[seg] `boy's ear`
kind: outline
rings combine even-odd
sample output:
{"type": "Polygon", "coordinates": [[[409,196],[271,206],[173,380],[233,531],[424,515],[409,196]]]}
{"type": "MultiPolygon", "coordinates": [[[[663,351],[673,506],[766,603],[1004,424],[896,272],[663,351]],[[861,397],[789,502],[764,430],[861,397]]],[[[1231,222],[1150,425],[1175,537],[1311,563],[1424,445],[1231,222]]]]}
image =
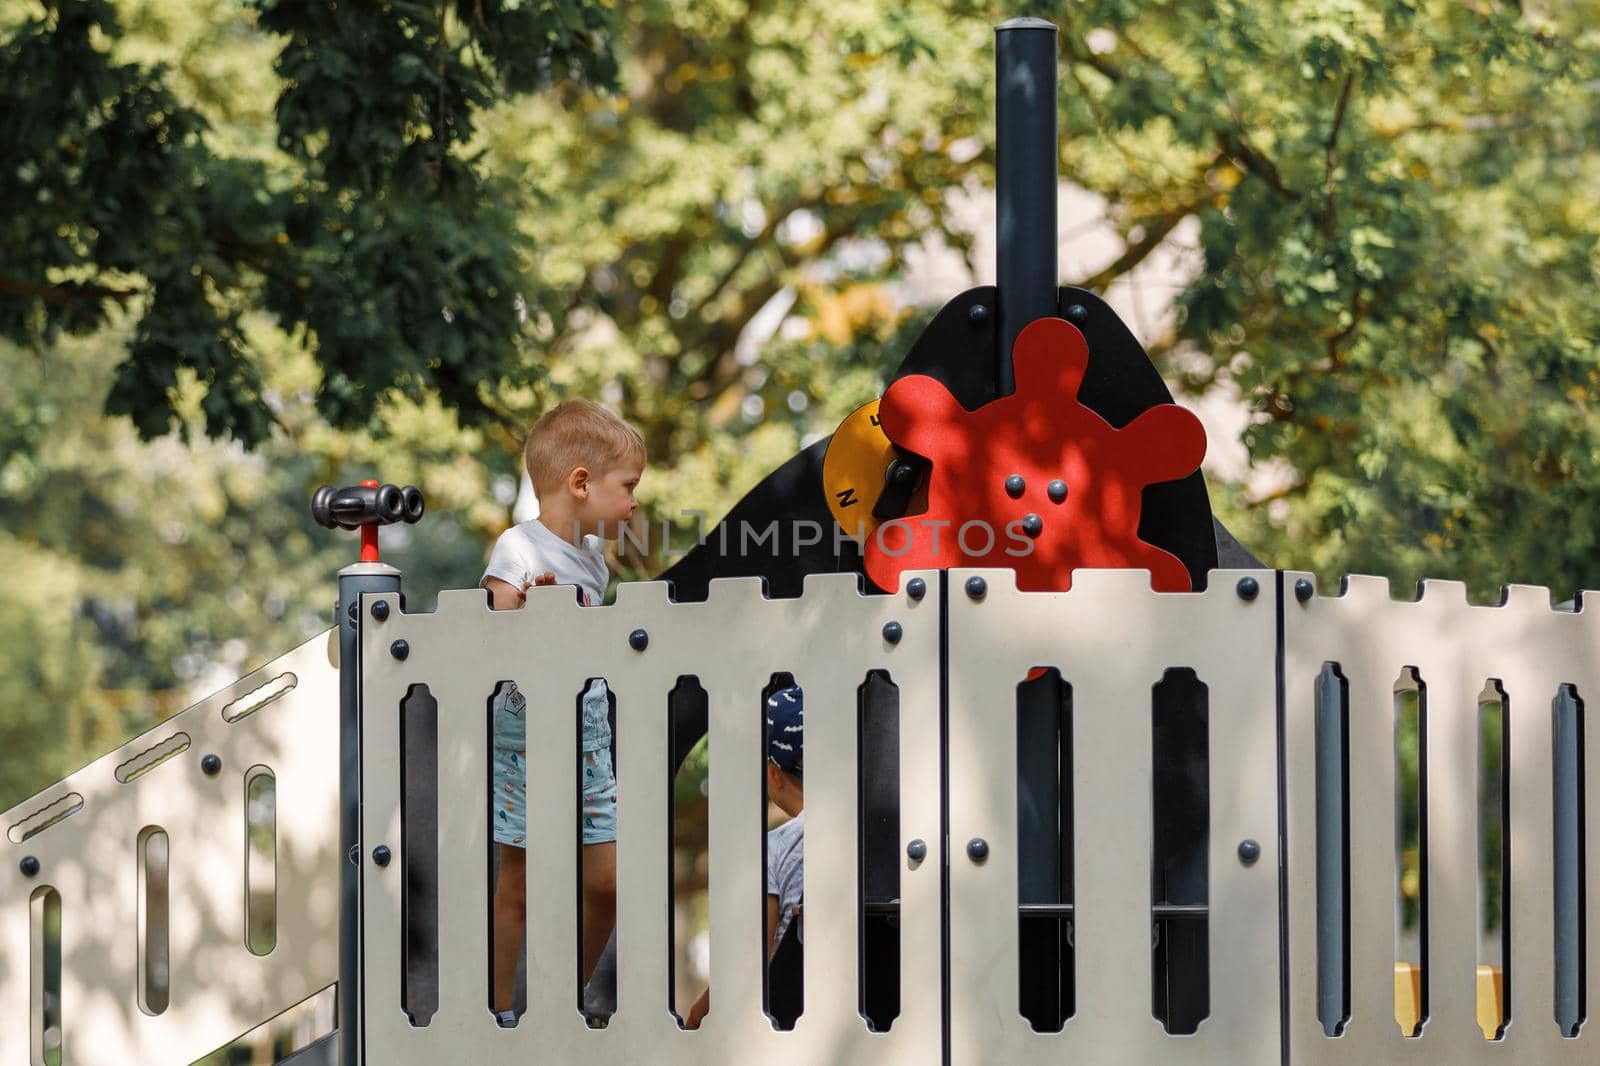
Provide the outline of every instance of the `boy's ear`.
{"type": "Polygon", "coordinates": [[[784,783],[781,770],[768,758],[764,763],[767,785],[769,792],[778,791],[784,783]]]}
{"type": "Polygon", "coordinates": [[[590,473],[586,467],[578,466],[572,470],[567,479],[567,487],[572,494],[580,498],[586,498],[590,479],[590,473]]]}

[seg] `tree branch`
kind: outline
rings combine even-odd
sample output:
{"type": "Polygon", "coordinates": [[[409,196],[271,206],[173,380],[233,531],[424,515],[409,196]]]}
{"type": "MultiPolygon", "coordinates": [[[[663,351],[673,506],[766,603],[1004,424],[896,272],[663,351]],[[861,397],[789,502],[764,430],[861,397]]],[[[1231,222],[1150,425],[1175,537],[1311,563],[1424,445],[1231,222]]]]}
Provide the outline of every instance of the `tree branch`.
{"type": "Polygon", "coordinates": [[[1102,291],[1118,278],[1134,269],[1153,253],[1180,222],[1201,207],[1215,199],[1215,192],[1196,200],[1182,205],[1151,220],[1144,221],[1145,234],[1140,240],[1126,248],[1122,255],[1104,269],[1077,283],[1078,287],[1102,291]]]}
{"type": "Polygon", "coordinates": [[[1326,235],[1332,236],[1335,230],[1334,193],[1334,176],[1337,165],[1337,145],[1346,116],[1356,74],[1352,72],[1346,77],[1337,102],[1332,127],[1325,143],[1325,160],[1324,203],[1319,224],[1326,235]]]}
{"type": "Polygon", "coordinates": [[[114,300],[121,302],[146,294],[146,289],[119,289],[85,283],[68,282],[55,285],[43,285],[0,278],[0,295],[32,297],[57,306],[66,306],[87,301],[114,300]]]}

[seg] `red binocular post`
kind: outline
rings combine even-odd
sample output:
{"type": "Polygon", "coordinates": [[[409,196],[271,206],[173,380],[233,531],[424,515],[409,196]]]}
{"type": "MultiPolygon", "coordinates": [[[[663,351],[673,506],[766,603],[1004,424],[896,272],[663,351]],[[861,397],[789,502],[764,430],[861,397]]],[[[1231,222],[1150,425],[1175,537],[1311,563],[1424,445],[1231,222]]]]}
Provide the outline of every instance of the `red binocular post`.
{"type": "Polygon", "coordinates": [[[328,529],[361,530],[360,561],[340,570],[335,620],[339,633],[341,770],[340,776],[341,838],[340,917],[340,973],[338,997],[340,1063],[360,1063],[361,1004],[360,877],[362,854],[360,831],[360,643],[358,638],[360,600],[364,593],[400,593],[400,571],[379,561],[378,527],[399,522],[414,524],[424,516],[424,501],[420,490],[367,480],[354,487],[320,486],[310,502],[314,521],[328,529]]]}
{"type": "Polygon", "coordinates": [[[360,562],[379,562],[378,532],[379,526],[403,522],[413,525],[424,516],[425,504],[420,490],[413,486],[399,487],[367,479],[358,486],[337,489],[331,485],[323,485],[314,492],[311,505],[314,520],[326,528],[360,529],[361,533],[360,562]]]}

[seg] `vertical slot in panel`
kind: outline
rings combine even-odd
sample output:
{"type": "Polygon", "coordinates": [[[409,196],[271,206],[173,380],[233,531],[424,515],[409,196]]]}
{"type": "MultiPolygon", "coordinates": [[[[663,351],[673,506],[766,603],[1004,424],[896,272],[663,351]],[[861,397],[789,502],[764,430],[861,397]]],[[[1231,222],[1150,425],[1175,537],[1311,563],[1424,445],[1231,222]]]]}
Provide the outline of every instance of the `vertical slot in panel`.
{"type": "Polygon", "coordinates": [[[169,839],[161,827],[147,826],[138,835],[137,999],[140,1009],[147,1015],[158,1016],[166,1010],[170,1002],[169,839]]]}
{"type": "Polygon", "coordinates": [[[579,875],[577,909],[579,919],[577,932],[576,999],[580,1013],[586,1010],[585,989],[614,930],[616,919],[616,844],[617,784],[614,772],[614,732],[615,696],[603,678],[590,678],[576,698],[578,749],[576,761],[576,838],[579,875]]]}
{"type": "Polygon", "coordinates": [[[708,985],[710,968],[709,795],[710,740],[708,729],[708,695],[696,676],[680,676],[668,697],[669,752],[673,761],[672,790],[666,807],[669,826],[669,871],[671,895],[669,942],[673,947],[668,970],[667,1005],[681,1027],[690,1020],[692,1006],[708,985]]]}
{"type": "Polygon", "coordinates": [[[1349,721],[1348,684],[1337,663],[1325,663],[1315,680],[1317,923],[1317,1014],[1326,1036],[1339,1037],[1349,1019],[1350,989],[1350,906],[1349,849],[1350,845],[1348,737],[1349,721]]]}
{"type": "Polygon", "coordinates": [[[1208,690],[1191,668],[1168,669],[1152,690],[1153,768],[1152,785],[1153,841],[1151,894],[1154,926],[1152,1010],[1169,1034],[1193,1034],[1209,1013],[1209,769],[1208,690]]]}
{"type": "Polygon", "coordinates": [[[763,809],[763,960],[763,1008],[775,1030],[791,1030],[804,1010],[804,956],[799,911],[803,882],[803,694],[791,673],[775,672],[762,692],[762,779],[765,791],[763,809]]]}
{"type": "Polygon", "coordinates": [[[493,897],[489,912],[490,966],[489,1009],[514,1026],[526,1011],[526,981],[517,979],[524,971],[526,935],[526,871],[527,819],[526,698],[513,681],[503,680],[496,684],[488,700],[490,840],[488,853],[493,897]]]}
{"type": "Polygon", "coordinates": [[[400,707],[402,858],[402,951],[401,1004],[412,1026],[426,1027],[439,1008],[438,884],[438,704],[426,685],[415,685],[409,690],[400,707]]]}
{"type": "Polygon", "coordinates": [[[1477,696],[1478,772],[1477,778],[1478,882],[1479,937],[1476,975],[1476,1018],[1486,1040],[1500,1040],[1511,1015],[1510,918],[1509,792],[1510,742],[1509,728],[1511,709],[1501,681],[1491,678],[1477,696]]]}
{"type": "Polygon", "coordinates": [[[1564,1037],[1577,1037],[1586,1017],[1586,909],[1585,859],[1586,837],[1585,814],[1584,703],[1575,687],[1566,683],[1559,688],[1552,705],[1553,725],[1554,890],[1555,944],[1555,1019],[1564,1037]]]}
{"type": "Polygon", "coordinates": [[[41,886],[33,891],[29,901],[30,923],[30,983],[31,987],[30,1034],[30,1066],[61,1066],[63,1058],[62,947],[62,902],[59,892],[51,886],[41,886]]]}
{"type": "Polygon", "coordinates": [[[251,953],[260,956],[270,954],[276,946],[277,929],[276,834],[276,775],[267,767],[258,765],[249,769],[245,775],[246,889],[245,925],[246,946],[251,953]]]}
{"type": "Polygon", "coordinates": [[[1405,1037],[1419,1036],[1428,1016],[1430,974],[1427,965],[1428,944],[1427,835],[1427,689],[1415,667],[1403,668],[1393,687],[1395,763],[1396,905],[1395,1020],[1405,1037]]]}
{"type": "Polygon", "coordinates": [[[1016,689],[1018,863],[1019,1011],[1035,1032],[1059,1032],[1075,1008],[1073,880],[1072,755],[1072,689],[1056,668],[1035,667],[1016,689]]]}
{"type": "Polygon", "coordinates": [[[873,1032],[888,1032],[900,1012],[901,878],[900,839],[900,737],[899,688],[885,672],[872,671],[858,690],[858,882],[861,894],[858,921],[859,939],[858,1010],[873,1032]]]}

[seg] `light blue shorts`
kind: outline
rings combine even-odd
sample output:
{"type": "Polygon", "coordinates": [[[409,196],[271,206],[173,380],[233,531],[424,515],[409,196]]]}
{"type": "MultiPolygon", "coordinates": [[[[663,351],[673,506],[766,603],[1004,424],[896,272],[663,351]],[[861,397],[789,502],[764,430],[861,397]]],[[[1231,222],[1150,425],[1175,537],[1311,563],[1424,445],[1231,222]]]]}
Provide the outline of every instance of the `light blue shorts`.
{"type": "MultiPolygon", "coordinates": [[[[526,848],[526,699],[514,684],[508,683],[498,690],[493,700],[492,811],[493,836],[496,843],[526,848]]],[[[595,680],[584,694],[582,737],[582,844],[587,845],[605,843],[616,840],[616,784],[610,751],[611,735],[607,689],[603,680],[595,680]]]]}

